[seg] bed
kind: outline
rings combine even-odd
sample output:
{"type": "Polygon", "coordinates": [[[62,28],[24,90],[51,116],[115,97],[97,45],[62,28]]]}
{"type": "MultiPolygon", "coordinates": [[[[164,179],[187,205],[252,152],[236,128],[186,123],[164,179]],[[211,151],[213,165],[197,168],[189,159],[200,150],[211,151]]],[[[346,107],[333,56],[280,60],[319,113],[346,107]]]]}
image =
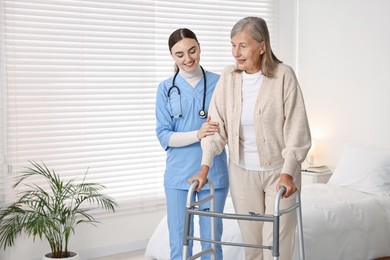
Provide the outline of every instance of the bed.
{"type": "MultiPolygon", "coordinates": [[[[307,260],[370,260],[390,256],[390,152],[386,151],[347,145],[344,150],[333,174],[327,184],[314,184],[303,186],[301,192],[305,254],[307,260]]],[[[169,260],[168,232],[165,217],[159,224],[149,242],[145,252],[146,260],[169,260]]],[[[224,220],[224,228],[222,240],[232,242],[241,242],[241,238],[238,225],[236,220],[224,220]]],[[[227,246],[223,246],[224,260],[237,260],[244,259],[244,252],[243,248],[227,246]]],[[[224,212],[233,212],[233,208],[229,198],[224,212]]],[[[195,241],[194,246],[194,252],[199,251],[201,246],[195,241]]],[[[298,253],[295,249],[293,259],[298,259],[298,253]]],[[[195,230],[198,228],[195,220],[195,230]]]]}

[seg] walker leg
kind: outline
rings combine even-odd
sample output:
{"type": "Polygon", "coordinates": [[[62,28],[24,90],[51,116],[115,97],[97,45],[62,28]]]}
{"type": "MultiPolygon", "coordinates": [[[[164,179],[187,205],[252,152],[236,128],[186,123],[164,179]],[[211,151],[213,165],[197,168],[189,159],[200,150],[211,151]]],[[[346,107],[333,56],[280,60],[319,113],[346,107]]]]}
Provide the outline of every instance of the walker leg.
{"type": "Polygon", "coordinates": [[[183,245],[182,260],[186,260],[188,256],[189,246],[189,240],[188,238],[190,234],[190,215],[187,208],[185,215],[185,221],[183,239],[183,245]]]}
{"type": "MultiPolygon", "coordinates": [[[[210,201],[210,208],[213,213],[215,210],[215,189],[213,184],[211,180],[208,181],[210,188],[210,194],[208,198],[202,201],[193,202],[193,195],[197,186],[198,186],[199,182],[193,182],[191,185],[187,195],[186,207],[183,240],[183,245],[182,260],[187,260],[196,259],[204,255],[210,253],[210,260],[216,260],[216,243],[212,243],[209,249],[200,252],[196,254],[189,258],[189,240],[194,240],[190,236],[190,219],[193,214],[189,212],[194,206],[199,205],[208,201],[210,201]]],[[[215,236],[216,230],[216,217],[211,217],[210,222],[211,233],[210,236],[210,240],[215,241],[216,235],[215,236]]]]}
{"type": "MultiPolygon", "coordinates": [[[[278,215],[274,215],[273,228],[273,241],[272,254],[274,258],[274,259],[278,259],[280,253],[279,250],[279,238],[280,220],[280,216],[278,215]]],[[[279,212],[279,209],[276,210],[279,212]]]]}
{"type": "Polygon", "coordinates": [[[305,260],[304,246],[303,235],[303,229],[302,218],[301,205],[300,194],[298,190],[297,192],[296,199],[299,206],[298,207],[296,210],[297,214],[297,230],[298,234],[299,250],[299,254],[300,260],[305,260]]]}
{"type": "MultiPolygon", "coordinates": [[[[210,185],[210,196],[212,196],[212,198],[210,202],[210,208],[212,212],[215,212],[215,190],[213,185],[210,185]]],[[[215,241],[216,239],[216,219],[215,217],[211,217],[210,222],[211,220],[211,240],[215,241]]],[[[210,259],[213,260],[217,259],[216,258],[216,243],[211,243],[211,248],[212,250],[210,259]]]]}

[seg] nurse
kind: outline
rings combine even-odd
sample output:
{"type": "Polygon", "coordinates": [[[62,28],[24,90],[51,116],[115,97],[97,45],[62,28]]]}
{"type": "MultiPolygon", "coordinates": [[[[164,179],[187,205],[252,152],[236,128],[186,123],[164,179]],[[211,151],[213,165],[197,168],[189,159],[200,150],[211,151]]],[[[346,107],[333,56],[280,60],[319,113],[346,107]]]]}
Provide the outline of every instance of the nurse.
{"type": "MultiPolygon", "coordinates": [[[[171,34],[168,41],[169,51],[175,63],[175,74],[159,84],[156,100],[156,133],[162,147],[167,151],[166,168],[164,178],[164,185],[166,197],[168,226],[170,245],[170,260],[182,260],[182,247],[187,194],[189,189],[188,179],[199,171],[199,166],[201,162],[202,152],[200,145],[200,140],[219,131],[219,124],[207,118],[207,111],[213,91],[219,78],[217,74],[204,70],[200,65],[200,46],[196,36],[191,30],[184,28],[179,28],[171,34]]],[[[224,151],[214,159],[208,176],[213,182],[215,187],[215,195],[216,211],[223,212],[229,184],[228,179],[226,153],[224,151]]],[[[200,238],[210,239],[210,218],[199,216],[200,238]]],[[[209,195],[209,188],[207,184],[201,191],[196,192],[197,200],[201,200],[209,195]]],[[[217,218],[216,233],[216,240],[220,240],[222,233],[222,220],[217,218]]],[[[217,245],[217,259],[222,259],[222,251],[221,246],[217,245]]],[[[202,249],[210,248],[211,244],[202,242],[202,249]]],[[[189,248],[190,255],[192,255],[192,241],[190,241],[189,248]]],[[[210,259],[210,254],[206,254],[201,259],[210,259]]],[[[204,204],[199,208],[210,208],[210,205],[204,204]]],[[[193,234],[193,223],[191,223],[191,231],[193,234]]]]}

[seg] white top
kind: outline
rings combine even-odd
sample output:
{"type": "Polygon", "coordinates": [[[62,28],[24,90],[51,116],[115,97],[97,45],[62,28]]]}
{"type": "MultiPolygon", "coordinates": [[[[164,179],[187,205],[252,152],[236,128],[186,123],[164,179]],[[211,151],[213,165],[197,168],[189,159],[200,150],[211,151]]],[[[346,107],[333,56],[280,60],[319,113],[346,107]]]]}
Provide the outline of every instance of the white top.
{"type": "Polygon", "coordinates": [[[239,166],[245,169],[254,170],[264,170],[260,163],[258,150],[257,149],[255,132],[254,125],[254,111],[255,105],[261,85],[263,79],[263,75],[261,71],[252,74],[248,74],[244,71],[242,74],[243,83],[242,86],[242,110],[240,126],[239,147],[239,166]]]}
{"type": "Polygon", "coordinates": [[[169,139],[168,145],[171,147],[181,147],[189,145],[199,141],[197,134],[198,130],[193,130],[195,131],[185,132],[177,132],[173,133],[169,139]]]}
{"type": "Polygon", "coordinates": [[[194,72],[188,72],[183,70],[179,70],[179,73],[194,89],[202,78],[203,76],[202,70],[200,67],[200,65],[198,65],[194,72]]]}

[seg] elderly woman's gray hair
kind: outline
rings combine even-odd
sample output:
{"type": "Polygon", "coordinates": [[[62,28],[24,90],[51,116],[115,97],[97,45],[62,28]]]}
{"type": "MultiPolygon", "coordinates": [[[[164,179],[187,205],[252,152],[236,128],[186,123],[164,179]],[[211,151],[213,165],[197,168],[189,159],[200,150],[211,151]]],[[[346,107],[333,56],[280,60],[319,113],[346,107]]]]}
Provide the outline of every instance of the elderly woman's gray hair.
{"type": "Polygon", "coordinates": [[[247,17],[238,21],[233,27],[231,31],[230,37],[232,38],[236,35],[244,31],[250,34],[251,37],[256,41],[260,43],[264,42],[265,46],[265,51],[260,60],[260,67],[264,75],[271,77],[274,75],[277,64],[282,62],[274,55],[271,46],[270,41],[270,37],[267,25],[264,19],[257,17],[247,17]]]}

